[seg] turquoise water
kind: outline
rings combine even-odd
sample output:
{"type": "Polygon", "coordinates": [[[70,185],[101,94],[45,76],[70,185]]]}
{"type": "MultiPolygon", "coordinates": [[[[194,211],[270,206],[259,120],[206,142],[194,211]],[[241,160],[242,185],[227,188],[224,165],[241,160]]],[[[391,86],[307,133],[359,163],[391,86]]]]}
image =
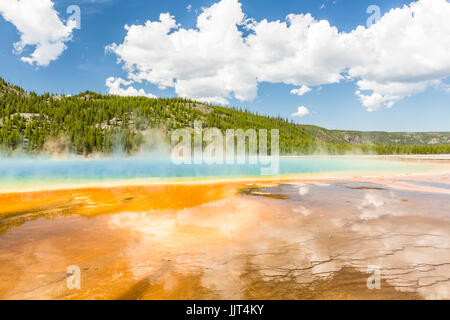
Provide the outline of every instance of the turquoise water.
{"type": "MultiPolygon", "coordinates": [[[[0,159],[0,186],[14,186],[26,184],[35,185],[44,185],[48,183],[79,183],[99,181],[124,180],[147,178],[159,178],[163,179],[176,178],[200,178],[261,176],[261,165],[175,165],[169,160],[165,160],[148,157],[134,157],[132,158],[73,159],[56,160],[52,159],[20,159],[8,158],[0,159]]],[[[405,162],[385,161],[380,161],[352,158],[281,158],[279,175],[296,174],[315,174],[349,172],[356,174],[361,173],[423,171],[427,169],[421,164],[405,162]]]]}

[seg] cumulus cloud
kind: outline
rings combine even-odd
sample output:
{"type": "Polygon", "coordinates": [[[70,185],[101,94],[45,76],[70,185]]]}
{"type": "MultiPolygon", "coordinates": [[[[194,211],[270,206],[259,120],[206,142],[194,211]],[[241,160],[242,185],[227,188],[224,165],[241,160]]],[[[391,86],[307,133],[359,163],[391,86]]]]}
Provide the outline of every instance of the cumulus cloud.
{"type": "Polygon", "coordinates": [[[349,76],[362,79],[356,83],[359,88],[356,92],[363,104],[370,111],[377,109],[383,104],[388,107],[405,97],[424,91],[430,86],[439,86],[442,80],[450,76],[450,57],[445,53],[450,47],[450,3],[445,0],[421,0],[401,8],[393,9],[381,18],[379,22],[368,28],[359,27],[346,36],[353,40],[352,50],[361,60],[350,67],[349,76]],[[362,94],[361,91],[369,91],[367,95],[362,94]]]}
{"type": "Polygon", "coordinates": [[[126,96],[141,96],[151,98],[156,98],[156,96],[152,94],[148,93],[146,93],[143,89],[139,89],[139,90],[130,85],[134,82],[125,80],[121,78],[119,78],[109,77],[106,81],[106,85],[109,89],[109,94],[113,95],[126,96]],[[128,86],[126,89],[122,88],[122,84],[124,86],[128,86]]]}
{"type": "Polygon", "coordinates": [[[445,84],[441,84],[439,87],[439,88],[447,93],[450,93],[450,85],[445,84]]]}
{"type": "Polygon", "coordinates": [[[309,110],[305,107],[303,106],[301,106],[297,108],[297,112],[293,113],[292,116],[294,117],[298,117],[300,118],[305,116],[309,114],[309,110]]]}
{"type": "Polygon", "coordinates": [[[245,15],[238,0],[222,0],[204,10],[197,18],[196,28],[190,29],[183,28],[169,12],[161,14],[158,21],[148,21],[142,25],[125,26],[127,33],[122,43],[108,46],[109,50],[116,54],[132,81],[144,80],[157,85],[161,88],[173,87],[178,95],[208,102],[226,104],[233,98],[243,101],[251,101],[257,96],[258,84],[262,82],[281,83],[298,87],[290,92],[301,96],[309,91],[311,87],[353,80],[357,86],[355,93],[367,111],[373,111],[382,106],[391,107],[401,99],[423,91],[432,86],[439,86],[450,74],[450,59],[447,52],[450,47],[450,3],[445,0],[420,0],[388,12],[376,23],[367,28],[362,25],[350,32],[341,32],[326,20],[317,20],[309,14],[289,14],[284,21],[253,20],[245,15]]]}
{"type": "Polygon", "coordinates": [[[311,91],[312,91],[312,89],[306,86],[302,86],[302,87],[295,89],[293,89],[289,92],[292,94],[299,95],[297,96],[302,96],[307,93],[311,91]]]}
{"type": "Polygon", "coordinates": [[[385,83],[365,80],[361,80],[356,83],[359,88],[355,93],[359,98],[363,106],[365,106],[369,112],[375,111],[383,105],[390,109],[394,104],[394,103],[406,97],[426,90],[427,87],[432,84],[438,85],[440,81],[424,81],[412,83],[392,82],[385,83]],[[360,91],[372,91],[373,93],[365,95],[360,91]]]}
{"type": "Polygon", "coordinates": [[[56,60],[67,47],[64,43],[72,39],[72,31],[76,26],[76,22],[72,20],[68,21],[67,25],[62,22],[59,17],[53,6],[53,2],[49,0],[0,0],[0,13],[6,21],[10,22],[16,27],[20,35],[20,41],[14,43],[14,52],[21,55],[26,46],[35,46],[34,50],[28,57],[22,56],[21,60],[31,65],[35,64],[38,66],[48,66],[50,62],[56,60]]]}

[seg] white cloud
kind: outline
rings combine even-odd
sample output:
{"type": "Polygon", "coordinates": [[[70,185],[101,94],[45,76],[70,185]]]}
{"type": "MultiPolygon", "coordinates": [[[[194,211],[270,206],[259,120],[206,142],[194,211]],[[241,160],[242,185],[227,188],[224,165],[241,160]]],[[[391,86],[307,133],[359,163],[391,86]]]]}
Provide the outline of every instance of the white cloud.
{"type": "Polygon", "coordinates": [[[303,86],[297,89],[293,89],[289,92],[292,94],[295,94],[299,96],[302,96],[307,93],[311,91],[312,91],[312,89],[306,86],[303,86]]]}
{"type": "Polygon", "coordinates": [[[363,106],[367,108],[367,111],[371,112],[377,110],[382,104],[388,108],[391,108],[394,104],[396,102],[406,97],[426,90],[427,87],[432,84],[438,85],[440,81],[425,81],[413,83],[391,82],[381,83],[375,81],[361,80],[356,83],[359,88],[355,93],[359,98],[363,106]],[[361,91],[372,91],[373,93],[365,96],[361,91]]]}
{"type": "Polygon", "coordinates": [[[293,113],[292,116],[294,117],[298,117],[300,118],[305,116],[309,114],[309,110],[305,107],[304,106],[300,106],[299,108],[298,106],[297,112],[293,113]]]}
{"type": "Polygon", "coordinates": [[[359,89],[356,93],[370,112],[383,104],[388,107],[405,97],[424,91],[430,86],[439,86],[443,79],[450,76],[450,59],[447,52],[450,47],[450,3],[445,0],[420,0],[402,8],[393,9],[383,16],[379,22],[368,28],[359,27],[347,36],[353,40],[352,50],[360,59],[359,63],[352,65],[349,71],[349,75],[363,80],[357,82],[359,89]],[[362,90],[371,91],[369,95],[361,95],[362,90]]]}
{"type": "Polygon", "coordinates": [[[186,10],[190,13],[192,9],[192,5],[190,3],[186,8],[186,10]]]}
{"type": "Polygon", "coordinates": [[[127,72],[129,80],[138,81],[145,80],[162,88],[173,87],[178,95],[208,102],[227,104],[232,97],[242,101],[251,101],[257,96],[258,82],[282,83],[299,87],[290,92],[299,95],[304,94],[312,87],[353,79],[357,87],[355,93],[367,110],[372,111],[382,106],[391,107],[401,99],[423,91],[432,86],[439,86],[445,78],[450,77],[450,59],[448,53],[450,46],[450,4],[445,0],[420,0],[404,7],[391,10],[369,28],[361,26],[349,33],[341,32],[325,20],[316,20],[309,14],[289,14],[284,21],[258,21],[246,17],[238,0],[222,0],[204,10],[198,17],[195,30],[182,28],[169,13],[161,14],[159,21],[148,21],[143,25],[126,26],[127,34],[122,44],[113,44],[107,48],[115,53],[127,72]]]}
{"type": "Polygon", "coordinates": [[[53,7],[53,2],[49,0],[0,0],[0,14],[7,21],[15,25],[20,35],[20,41],[14,43],[14,50],[16,54],[21,54],[26,46],[35,46],[35,50],[27,57],[21,57],[21,60],[32,65],[35,63],[38,66],[47,66],[52,61],[56,60],[66,48],[65,42],[71,40],[72,36],[72,32],[75,26],[75,21],[69,21],[67,26],[60,20],[57,13],[53,7]]]}
{"type": "Polygon", "coordinates": [[[439,89],[446,92],[446,93],[450,93],[450,85],[443,83],[439,85],[439,89]]]}
{"type": "Polygon", "coordinates": [[[137,90],[137,89],[131,86],[129,86],[133,83],[132,81],[128,81],[121,78],[119,78],[109,77],[106,81],[106,85],[109,89],[109,94],[113,95],[126,96],[141,96],[151,98],[156,98],[156,96],[152,94],[148,93],[147,93],[142,89],[137,90]],[[128,86],[128,88],[124,89],[120,86],[124,85],[122,86],[128,86]]]}

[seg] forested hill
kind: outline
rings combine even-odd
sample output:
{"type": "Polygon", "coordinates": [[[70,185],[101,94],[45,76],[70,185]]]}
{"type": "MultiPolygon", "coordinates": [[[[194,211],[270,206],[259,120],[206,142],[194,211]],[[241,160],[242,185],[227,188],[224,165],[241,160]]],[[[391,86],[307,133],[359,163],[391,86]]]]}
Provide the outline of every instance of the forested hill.
{"type": "Polygon", "coordinates": [[[397,133],[344,131],[328,130],[315,126],[295,124],[279,117],[267,117],[241,110],[209,105],[181,98],[163,98],[153,99],[142,97],[123,97],[103,95],[88,91],[75,96],[62,96],[49,94],[39,95],[9,84],[0,78],[0,144],[3,151],[9,153],[19,150],[32,153],[43,152],[70,152],[87,155],[94,153],[108,154],[118,149],[130,154],[161,140],[167,142],[171,131],[178,128],[193,127],[194,120],[203,120],[203,127],[215,127],[221,129],[280,129],[280,151],[284,154],[310,154],[321,153],[338,154],[359,153],[382,154],[405,153],[450,153],[450,133],[397,133]]]}

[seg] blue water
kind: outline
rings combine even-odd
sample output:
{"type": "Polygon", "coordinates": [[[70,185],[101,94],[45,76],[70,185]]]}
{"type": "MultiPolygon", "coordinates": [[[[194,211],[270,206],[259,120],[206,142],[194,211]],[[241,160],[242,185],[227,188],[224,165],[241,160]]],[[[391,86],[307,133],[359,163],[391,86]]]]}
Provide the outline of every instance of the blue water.
{"type": "MultiPolygon", "coordinates": [[[[169,160],[163,160],[150,157],[134,157],[132,158],[73,159],[58,160],[50,159],[23,159],[6,158],[0,159],[0,186],[7,186],[28,184],[37,185],[44,185],[48,183],[77,183],[98,181],[125,180],[145,178],[159,178],[163,179],[176,178],[204,178],[227,177],[261,176],[261,165],[176,165],[169,160]]],[[[355,174],[373,172],[405,172],[413,170],[423,170],[423,165],[404,162],[380,161],[346,158],[281,158],[279,175],[296,174],[306,174],[350,172],[355,174]]]]}

